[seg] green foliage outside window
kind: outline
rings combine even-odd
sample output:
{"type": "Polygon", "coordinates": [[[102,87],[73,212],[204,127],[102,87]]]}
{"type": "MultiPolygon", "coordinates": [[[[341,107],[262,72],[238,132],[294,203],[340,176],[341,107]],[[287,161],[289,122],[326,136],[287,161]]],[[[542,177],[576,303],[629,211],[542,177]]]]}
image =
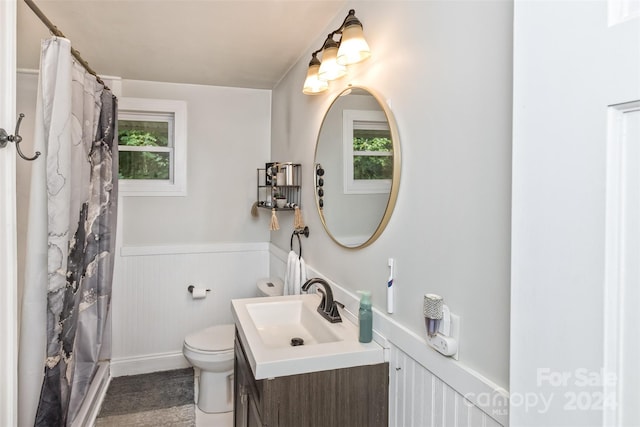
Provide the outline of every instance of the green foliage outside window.
{"type": "Polygon", "coordinates": [[[118,125],[119,129],[118,134],[120,150],[119,155],[119,179],[143,179],[166,180],[170,179],[170,153],[166,151],[150,151],[128,150],[124,147],[168,147],[168,124],[164,122],[149,122],[120,120],[118,125]]]}
{"type": "Polygon", "coordinates": [[[389,154],[393,148],[392,142],[390,137],[376,137],[366,136],[362,137],[354,136],[353,148],[354,152],[354,179],[359,180],[384,179],[391,179],[393,172],[393,157],[389,154]],[[357,152],[380,152],[382,155],[358,155],[357,152]]]}

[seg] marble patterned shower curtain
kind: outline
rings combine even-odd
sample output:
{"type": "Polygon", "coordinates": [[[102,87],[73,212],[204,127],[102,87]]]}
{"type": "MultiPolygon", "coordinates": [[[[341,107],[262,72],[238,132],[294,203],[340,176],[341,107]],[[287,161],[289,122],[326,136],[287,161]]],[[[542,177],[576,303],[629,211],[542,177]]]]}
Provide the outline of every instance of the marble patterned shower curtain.
{"type": "Polygon", "coordinates": [[[97,363],[106,338],[104,333],[111,295],[116,224],[117,178],[116,98],[80,65],[71,59],[69,40],[56,37],[43,41],[38,107],[37,132],[43,137],[46,168],[47,259],[46,290],[46,355],[42,385],[35,421],[35,426],[60,426],[71,425],[81,405],[97,367],[97,363]]]}

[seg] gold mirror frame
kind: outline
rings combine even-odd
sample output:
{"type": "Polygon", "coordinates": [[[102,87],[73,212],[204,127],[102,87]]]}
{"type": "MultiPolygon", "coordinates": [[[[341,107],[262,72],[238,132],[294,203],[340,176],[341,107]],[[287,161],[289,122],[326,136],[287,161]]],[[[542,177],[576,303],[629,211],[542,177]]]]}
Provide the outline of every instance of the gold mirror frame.
{"type": "Polygon", "coordinates": [[[320,127],[318,133],[314,155],[314,167],[312,168],[316,206],[319,215],[323,226],[328,235],[335,243],[344,248],[349,249],[361,249],[370,245],[378,239],[386,227],[391,217],[396,204],[399,189],[401,172],[401,151],[400,140],[396,122],[392,113],[387,104],[379,94],[367,87],[354,85],[350,85],[334,97],[325,113],[320,127]],[[364,91],[371,95],[376,101],[383,112],[387,120],[392,140],[393,152],[393,169],[391,187],[384,213],[377,227],[371,236],[365,241],[359,245],[349,246],[345,244],[336,238],[327,225],[323,211],[319,205],[319,201],[316,174],[316,168],[318,157],[318,149],[323,128],[329,112],[336,102],[341,97],[350,93],[354,89],[359,89],[364,91]]]}

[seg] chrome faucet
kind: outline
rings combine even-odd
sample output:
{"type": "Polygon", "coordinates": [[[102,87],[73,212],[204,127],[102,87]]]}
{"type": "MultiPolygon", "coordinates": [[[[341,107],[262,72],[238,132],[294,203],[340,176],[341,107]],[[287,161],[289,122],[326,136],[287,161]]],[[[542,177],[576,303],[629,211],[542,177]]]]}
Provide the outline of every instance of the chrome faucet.
{"type": "Polygon", "coordinates": [[[318,278],[312,278],[305,282],[301,287],[302,291],[307,292],[311,285],[316,284],[321,284],[325,290],[319,289],[318,290],[322,295],[322,299],[320,304],[317,309],[320,314],[331,323],[335,323],[342,322],[342,320],[338,310],[338,305],[344,308],[344,305],[334,300],[332,291],[330,286],[324,279],[318,278]]]}

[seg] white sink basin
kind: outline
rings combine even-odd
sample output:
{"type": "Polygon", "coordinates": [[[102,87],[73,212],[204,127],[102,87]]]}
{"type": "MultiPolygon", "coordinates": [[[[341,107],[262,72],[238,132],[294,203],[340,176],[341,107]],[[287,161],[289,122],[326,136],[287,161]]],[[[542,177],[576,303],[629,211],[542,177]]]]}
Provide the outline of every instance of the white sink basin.
{"type": "Polygon", "coordinates": [[[383,348],[374,342],[363,344],[358,341],[358,328],[343,317],[343,323],[330,323],[316,311],[321,298],[317,295],[295,295],[277,297],[238,299],[232,300],[232,311],[237,329],[255,378],[260,379],[379,363],[384,363],[383,348]],[[305,344],[296,346],[291,345],[292,338],[302,338],[305,344]]]}
{"type": "Polygon", "coordinates": [[[262,341],[266,346],[275,348],[292,346],[292,340],[302,339],[296,342],[302,345],[311,345],[338,341],[341,339],[328,327],[329,322],[318,316],[316,310],[309,309],[301,299],[272,302],[263,302],[246,304],[247,311],[262,341]]]}

